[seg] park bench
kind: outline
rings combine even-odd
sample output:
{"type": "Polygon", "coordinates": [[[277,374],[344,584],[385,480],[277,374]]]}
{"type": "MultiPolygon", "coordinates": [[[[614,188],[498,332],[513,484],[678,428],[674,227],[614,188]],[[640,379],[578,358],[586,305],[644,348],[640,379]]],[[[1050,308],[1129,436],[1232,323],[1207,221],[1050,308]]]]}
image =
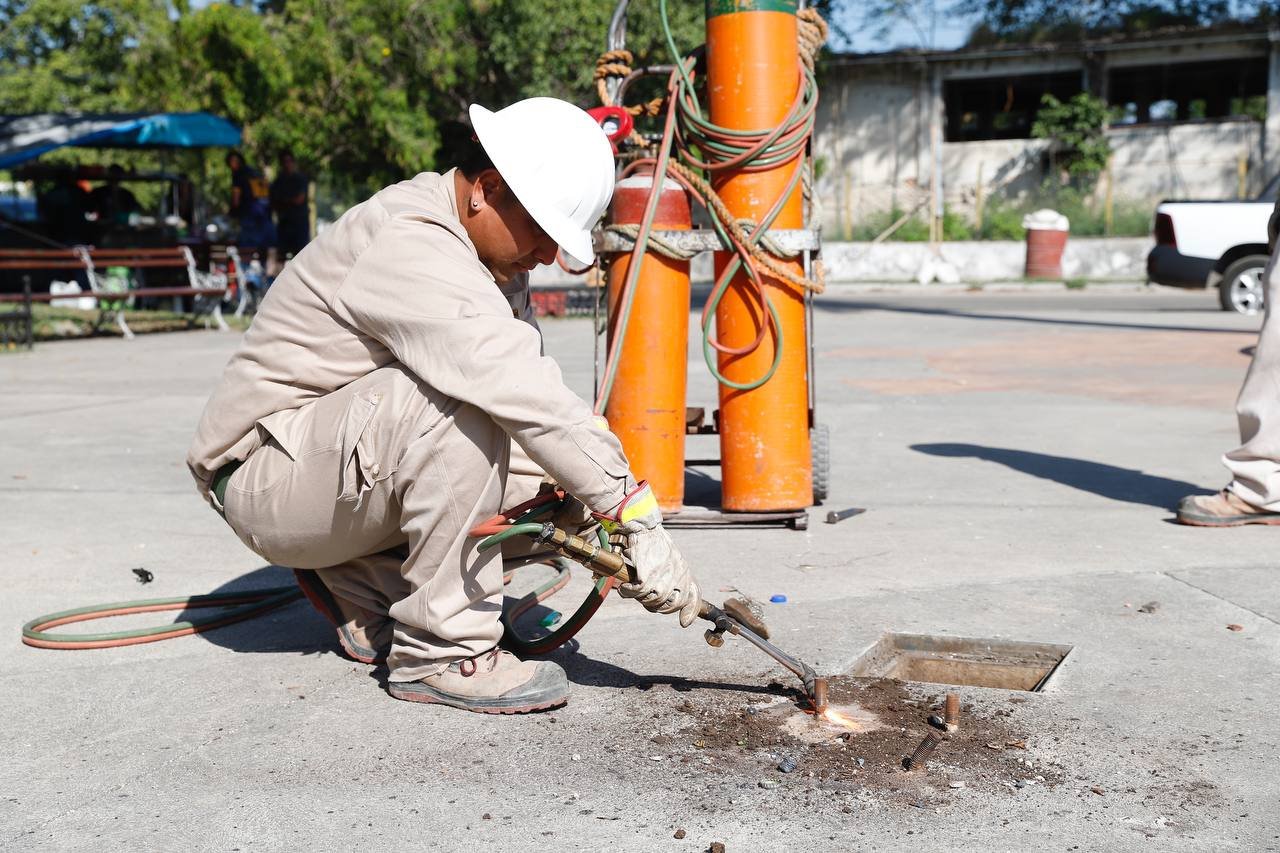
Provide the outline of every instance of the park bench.
{"type": "MultiPolygon", "coordinates": [[[[108,316],[112,316],[125,337],[131,340],[134,336],[124,317],[125,304],[132,299],[193,297],[193,314],[197,316],[207,313],[220,330],[228,330],[221,313],[222,298],[227,289],[226,276],[198,271],[192,251],[186,246],[158,248],[103,248],[76,246],[63,249],[0,249],[0,271],[48,271],[71,270],[83,271],[90,287],[90,292],[82,295],[96,300],[99,313],[92,330],[96,332],[108,316]],[[99,270],[112,267],[124,267],[132,269],[174,269],[186,272],[186,285],[114,290],[105,285],[99,270]]],[[[30,324],[31,303],[78,297],[70,294],[29,293],[29,283],[23,283],[28,292],[17,294],[0,294],[0,303],[20,303],[25,306],[26,322],[30,324]]]]}
{"type": "Polygon", "coordinates": [[[14,295],[14,302],[21,301],[21,307],[0,313],[0,350],[15,350],[21,345],[29,349],[33,349],[33,323],[32,300],[29,277],[23,276],[23,293],[14,295]]]}

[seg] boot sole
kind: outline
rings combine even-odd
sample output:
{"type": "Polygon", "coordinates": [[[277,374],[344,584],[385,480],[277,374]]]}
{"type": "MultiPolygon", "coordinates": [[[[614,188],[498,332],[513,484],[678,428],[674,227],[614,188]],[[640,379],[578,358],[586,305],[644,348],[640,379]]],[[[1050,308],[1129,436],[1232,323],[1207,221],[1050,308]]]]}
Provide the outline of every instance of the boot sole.
{"type": "Polygon", "coordinates": [[[391,682],[387,688],[389,695],[399,700],[429,704],[441,704],[477,713],[514,715],[546,710],[566,705],[568,701],[568,696],[555,697],[540,702],[506,705],[486,705],[456,697],[417,682],[407,682],[403,683],[391,682]]]}
{"type": "Polygon", "coordinates": [[[1206,527],[1238,527],[1252,524],[1268,526],[1275,526],[1280,525],[1280,514],[1270,514],[1263,516],[1247,515],[1223,517],[1205,516],[1196,516],[1178,513],[1175,519],[1181,524],[1189,526],[1206,527]]]}

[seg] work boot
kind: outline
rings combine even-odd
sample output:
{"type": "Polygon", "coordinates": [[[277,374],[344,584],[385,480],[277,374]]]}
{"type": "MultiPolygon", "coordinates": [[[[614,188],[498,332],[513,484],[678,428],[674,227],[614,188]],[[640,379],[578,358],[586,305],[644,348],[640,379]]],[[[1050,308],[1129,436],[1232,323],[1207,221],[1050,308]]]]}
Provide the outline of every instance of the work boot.
{"type": "Polygon", "coordinates": [[[1248,503],[1226,488],[1214,495],[1189,496],[1181,500],[1176,511],[1177,522],[1188,525],[1216,527],[1239,526],[1249,524],[1280,525],[1280,513],[1261,509],[1248,503]]]}
{"type": "Polygon", "coordinates": [[[388,683],[388,693],[397,699],[428,703],[439,703],[479,713],[512,714],[543,710],[566,704],[568,700],[568,681],[563,669],[555,663],[547,661],[521,661],[512,654],[496,647],[490,651],[452,664],[442,671],[415,681],[388,683]]]}
{"type": "Polygon", "coordinates": [[[317,572],[308,570],[294,570],[295,578],[306,597],[327,620],[335,626],[339,643],[345,654],[352,659],[365,664],[379,664],[384,663],[391,646],[394,622],[388,615],[371,611],[334,593],[317,572]]]}

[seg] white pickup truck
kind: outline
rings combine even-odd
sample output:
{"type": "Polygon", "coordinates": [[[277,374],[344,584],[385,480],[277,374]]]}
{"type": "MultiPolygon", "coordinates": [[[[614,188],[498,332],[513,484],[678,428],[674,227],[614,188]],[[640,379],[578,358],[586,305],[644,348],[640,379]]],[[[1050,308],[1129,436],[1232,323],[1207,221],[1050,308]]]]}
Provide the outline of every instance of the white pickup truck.
{"type": "Polygon", "coordinates": [[[1262,273],[1268,261],[1268,225],[1280,188],[1280,175],[1268,184],[1258,199],[1251,201],[1195,201],[1169,200],[1161,202],[1156,209],[1154,227],[1156,245],[1147,257],[1148,280],[1163,285],[1204,288],[1217,286],[1222,309],[1245,314],[1255,314],[1262,311],[1265,291],[1262,273]]]}

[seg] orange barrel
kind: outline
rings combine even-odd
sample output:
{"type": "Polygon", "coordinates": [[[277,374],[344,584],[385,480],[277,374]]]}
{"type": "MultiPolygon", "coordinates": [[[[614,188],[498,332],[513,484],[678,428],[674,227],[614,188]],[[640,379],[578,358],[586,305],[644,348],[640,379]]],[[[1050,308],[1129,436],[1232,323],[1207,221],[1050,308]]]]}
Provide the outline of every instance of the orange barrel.
{"type": "MultiPolygon", "coordinates": [[[[791,284],[766,277],[765,291],[778,311],[784,349],[778,370],[766,384],[749,391],[720,387],[720,432],[723,509],[734,511],[776,511],[806,508],[813,500],[807,381],[807,334],[803,293],[791,284]]],[[[795,0],[707,0],[707,74],[711,122],[731,129],[757,131],[773,128],[785,118],[797,95],[800,83],[795,0]]],[[[799,162],[793,161],[762,171],[723,170],[714,185],[734,216],[761,221],[784,191],[799,162]]],[[[738,273],[716,311],[718,341],[730,347],[744,347],[756,339],[760,324],[768,322],[750,293],[745,273],[738,273]]],[[[731,381],[746,383],[763,376],[773,361],[777,337],[769,333],[755,351],[739,357],[719,353],[719,369],[731,381]]],[[[799,183],[771,227],[795,230],[804,226],[801,189],[799,183]]],[[[731,255],[717,252],[716,269],[721,271],[731,255]]],[[[792,267],[800,274],[803,267],[797,260],[792,267]]]]}
{"type": "MultiPolygon", "coordinates": [[[[649,482],[664,513],[679,511],[683,505],[688,333],[690,306],[690,262],[675,260],[650,251],[645,252],[634,288],[631,313],[619,356],[617,375],[604,413],[612,430],[619,437],[636,477],[649,482]]],[[[617,183],[610,208],[610,224],[640,224],[653,184],[652,174],[628,177],[617,183]]],[[[663,184],[653,225],[654,230],[689,230],[692,222],[688,192],[669,178],[663,184]]],[[[608,335],[610,346],[614,346],[621,314],[619,300],[631,266],[631,252],[615,255],[609,266],[608,289],[609,318],[608,335]]]]}
{"type": "Polygon", "coordinates": [[[1059,279],[1063,277],[1062,260],[1069,233],[1069,220],[1061,214],[1049,209],[1041,209],[1025,216],[1022,223],[1026,231],[1026,253],[1025,274],[1027,278],[1050,279],[1059,279]]]}

